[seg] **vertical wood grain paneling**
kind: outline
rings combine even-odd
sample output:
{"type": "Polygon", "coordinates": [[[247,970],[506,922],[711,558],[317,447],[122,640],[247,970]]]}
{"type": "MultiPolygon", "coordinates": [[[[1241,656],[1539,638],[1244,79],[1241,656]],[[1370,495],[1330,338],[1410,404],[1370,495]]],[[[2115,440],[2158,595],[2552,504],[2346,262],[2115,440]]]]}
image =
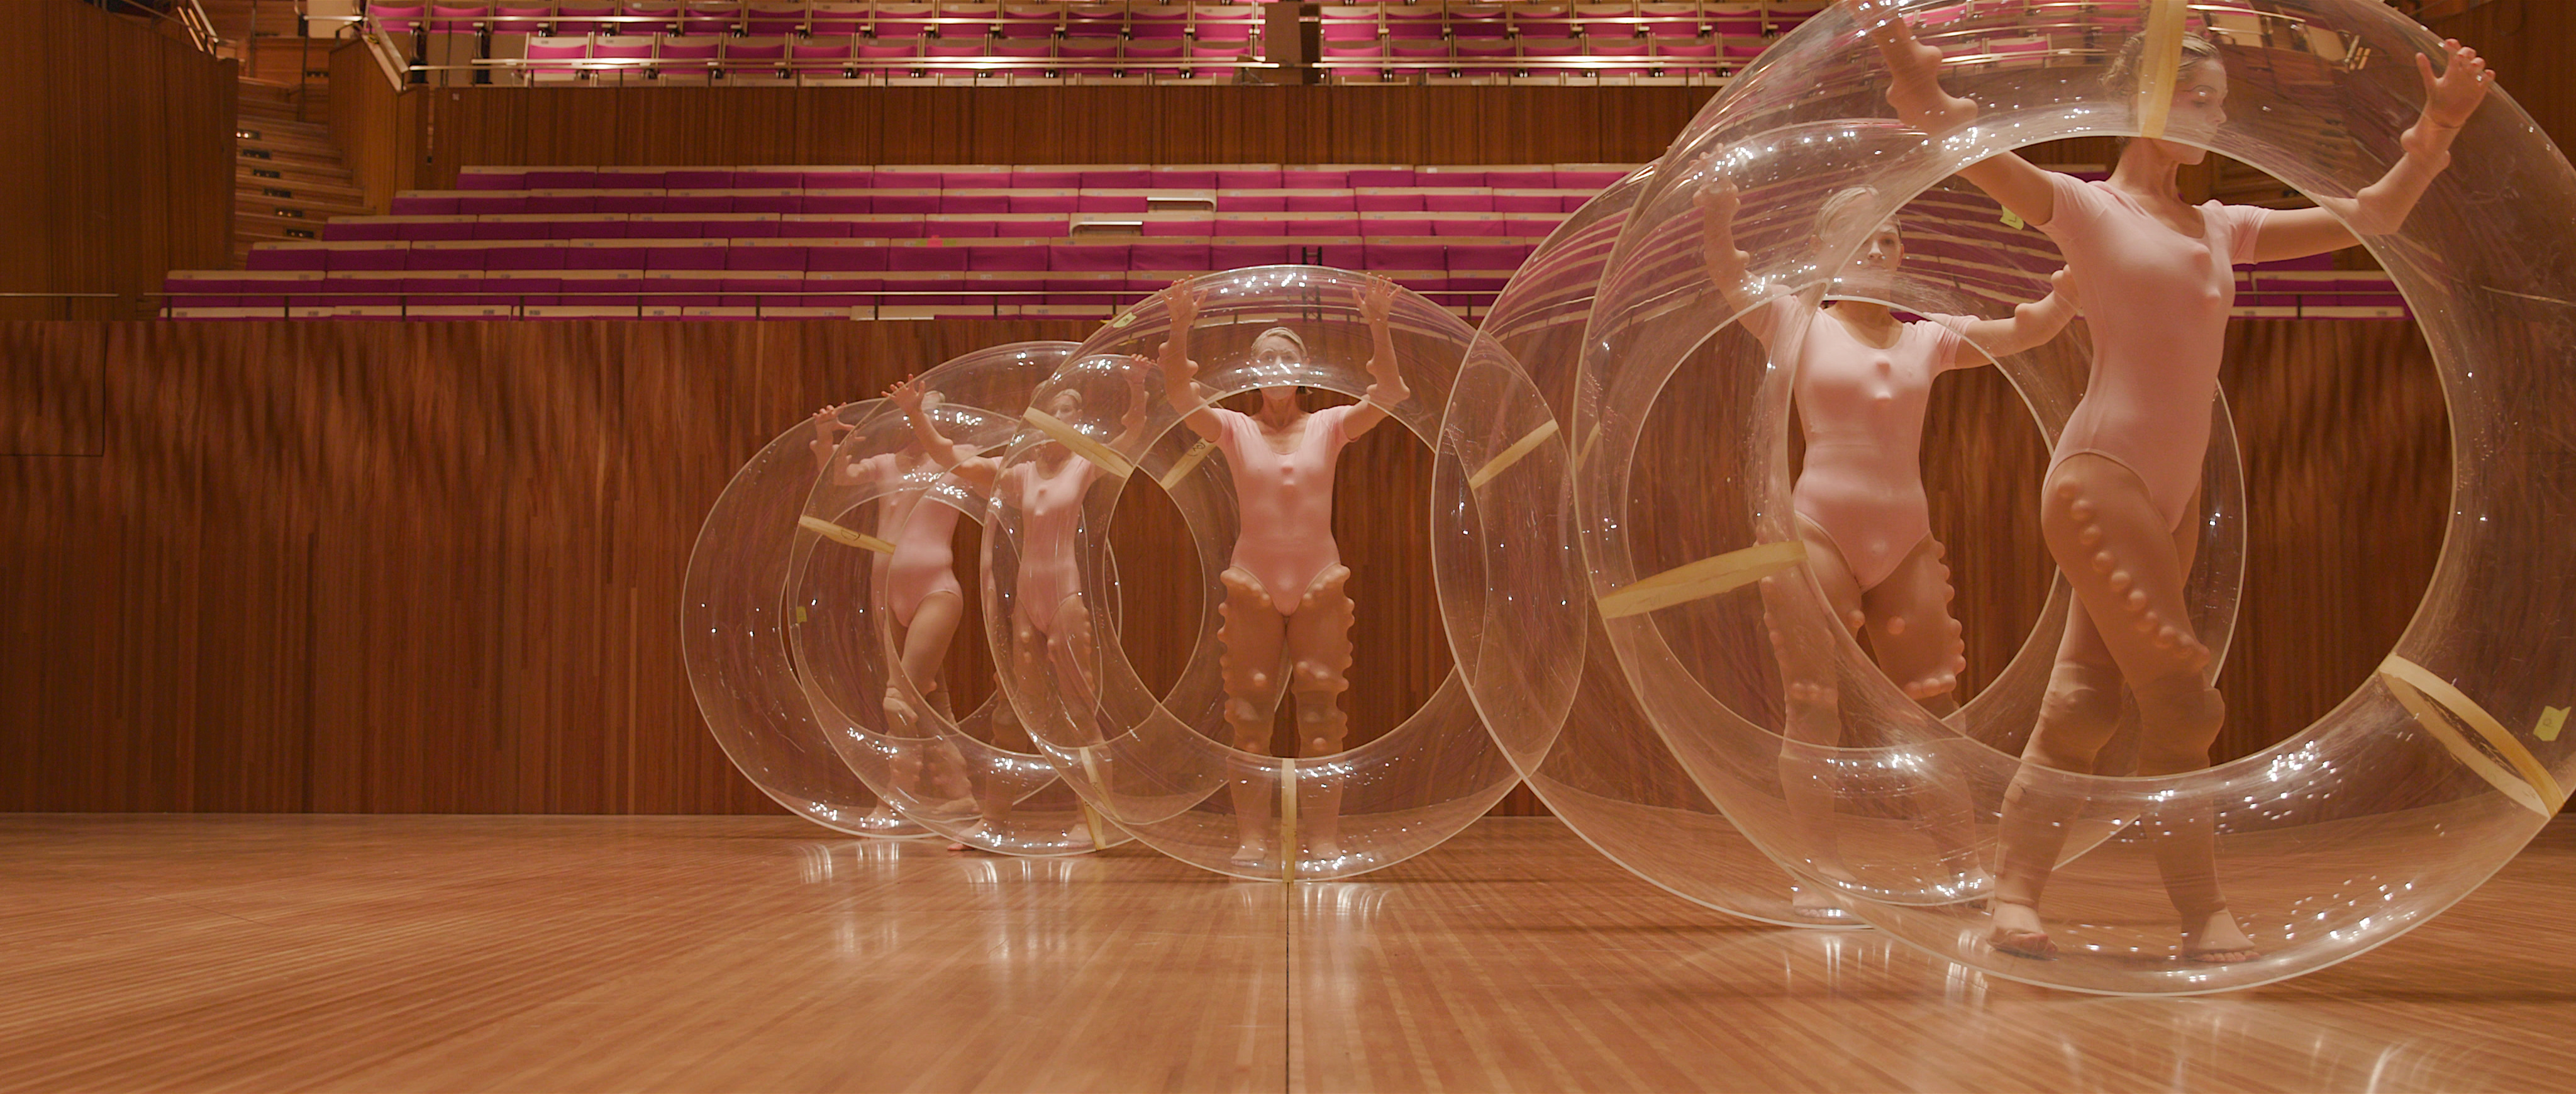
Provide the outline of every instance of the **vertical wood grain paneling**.
{"type": "Polygon", "coordinates": [[[8,104],[0,135],[14,161],[0,182],[0,292],[123,294],[115,300],[0,299],[0,316],[19,318],[123,318],[150,314],[165,274],[174,267],[221,266],[230,251],[235,62],[215,59],[136,20],[119,18],[72,0],[29,0],[12,6],[13,32],[0,48],[0,103],[8,104]]]}
{"type": "MultiPolygon", "coordinates": [[[[731,813],[774,808],[733,772],[699,719],[679,666],[676,595],[700,519],[742,460],[820,403],[867,397],[898,376],[984,345],[1087,334],[1086,323],[964,321],[903,323],[21,323],[0,325],[0,361],[44,360],[103,381],[94,457],[0,457],[0,697],[0,809],[731,813]]],[[[2448,479],[2444,408],[2423,342],[2406,323],[2240,321],[2231,333],[2226,380],[2246,452],[2252,550],[2237,647],[2223,682],[2232,706],[2221,755],[2241,755],[2293,734],[2362,682],[2412,614],[2439,548],[2448,479]]],[[[1951,545],[1977,665],[1999,664],[2027,628],[2045,565],[2026,513],[1995,511],[1996,499],[2031,494],[2046,456],[2009,387],[1980,370],[1938,386],[1925,445],[1936,527],[1951,545]]],[[[1385,428],[1346,452],[1335,531],[1355,569],[1354,731],[1366,737],[1401,719],[1445,671],[1421,522],[1429,454],[1408,434],[1385,428]]],[[[1138,485],[1122,504],[1114,533],[1135,630],[1129,651],[1149,680],[1169,680],[1191,636],[1135,615],[1163,609],[1187,615],[1197,572],[1171,507],[1138,485]]],[[[987,668],[966,651],[954,671],[987,668]]]]}

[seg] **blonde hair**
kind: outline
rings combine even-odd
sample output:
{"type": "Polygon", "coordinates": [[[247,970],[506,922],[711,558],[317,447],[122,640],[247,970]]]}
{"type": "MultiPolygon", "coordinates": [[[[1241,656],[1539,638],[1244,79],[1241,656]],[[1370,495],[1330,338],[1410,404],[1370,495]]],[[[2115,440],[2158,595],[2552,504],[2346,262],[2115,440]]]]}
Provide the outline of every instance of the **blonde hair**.
{"type": "MultiPolygon", "coordinates": [[[[1819,241],[1828,238],[1835,226],[1857,211],[1855,207],[1878,196],[1880,192],[1873,186],[1855,185],[1836,192],[1824,201],[1817,212],[1813,227],[1813,234],[1819,241]]],[[[1891,215],[1882,223],[1895,224],[1895,218],[1891,215]]]]}
{"type": "MultiPolygon", "coordinates": [[[[2116,52],[2101,78],[2104,88],[2114,95],[2124,98],[2134,96],[2139,89],[2146,39],[2145,32],[2130,35],[2116,52]]],[[[2222,54],[2214,42],[2197,34],[2185,33],[2181,39],[2181,58],[2177,73],[2190,71],[2202,65],[2222,61],[2222,54]]]]}
{"type": "Polygon", "coordinates": [[[1309,355],[1308,347],[1299,335],[1284,326],[1275,326],[1260,332],[1252,341],[1253,345],[1266,338],[1277,337],[1286,341],[1295,347],[1299,361],[1305,361],[1309,355]]]}

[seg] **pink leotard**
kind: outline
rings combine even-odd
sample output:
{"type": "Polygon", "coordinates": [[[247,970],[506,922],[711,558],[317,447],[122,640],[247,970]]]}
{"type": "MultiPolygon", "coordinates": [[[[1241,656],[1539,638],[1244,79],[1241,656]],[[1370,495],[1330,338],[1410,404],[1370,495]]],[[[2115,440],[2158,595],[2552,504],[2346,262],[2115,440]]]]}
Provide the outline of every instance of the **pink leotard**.
{"type": "Polygon", "coordinates": [[[1075,455],[1054,475],[1045,475],[1034,461],[1011,466],[1005,474],[1022,511],[1022,540],[1017,571],[1015,600],[1028,622],[1041,633],[1050,633],[1061,601],[1079,592],[1081,584],[1073,543],[1082,521],[1082,503],[1086,490],[1099,474],[1099,467],[1075,455]]]}
{"type": "Polygon", "coordinates": [[[1239,531],[1231,562],[1256,578],[1283,616],[1293,613],[1318,576],[1340,561],[1331,526],[1335,467],[1348,438],[1343,425],[1354,406],[1341,406],[1310,413],[1295,447],[1284,455],[1273,448],[1255,419],[1238,412],[1209,407],[1220,425],[1216,445],[1229,461],[1239,506],[1239,531]]]}
{"type": "Polygon", "coordinates": [[[924,491],[913,491],[910,512],[903,525],[888,567],[888,595],[897,620],[909,627],[922,602],[931,594],[946,591],[964,597],[962,586],[956,575],[952,537],[960,512],[949,504],[930,499],[924,491]]]}
{"type": "Polygon", "coordinates": [[[955,574],[952,540],[958,510],[941,503],[922,504],[926,494],[903,483],[907,466],[922,466],[927,460],[888,454],[869,458],[860,464],[861,472],[880,489],[877,536],[895,545],[892,555],[878,557],[872,572],[899,624],[909,626],[924,598],[934,593],[947,590],[963,596],[962,586],[955,574]]]}
{"type": "Polygon", "coordinates": [[[2094,359],[2085,395],[2070,416],[2052,455],[2052,467],[2075,453],[2094,453],[2121,463],[2140,477],[2157,509],[2176,527],[2194,514],[2187,512],[2200,480],[2235,283],[2231,265],[2252,252],[2267,210],[2210,201],[2199,206],[2204,228],[2197,239],[2176,232],[2106,184],[2049,173],[2056,203],[2050,222],[2040,227],[2064,252],[2090,322],[2094,359]]]}
{"type": "Polygon", "coordinates": [[[1961,331],[1973,317],[1939,314],[1900,325],[1894,346],[1883,348],[1860,341],[1843,322],[1794,298],[1780,298],[1746,316],[1747,328],[1766,341],[1806,311],[1807,327],[1798,349],[1795,395],[1807,444],[1803,469],[1793,489],[1793,509],[1814,523],[1836,545],[1863,591],[1882,583],[1932,530],[1920,473],[1920,444],[1929,392],[1936,376],[1956,366],[1961,331]]]}

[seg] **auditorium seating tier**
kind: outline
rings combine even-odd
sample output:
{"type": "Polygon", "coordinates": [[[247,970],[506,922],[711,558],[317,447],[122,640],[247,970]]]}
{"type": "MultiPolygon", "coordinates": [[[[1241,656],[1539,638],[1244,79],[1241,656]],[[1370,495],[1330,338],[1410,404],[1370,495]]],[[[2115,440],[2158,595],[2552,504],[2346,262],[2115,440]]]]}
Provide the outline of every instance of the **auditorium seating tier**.
{"type": "Polygon", "coordinates": [[[318,241],[256,246],[244,271],[174,272],[168,283],[172,316],[353,318],[630,316],[647,318],[884,315],[1057,315],[1099,317],[1182,276],[1262,264],[1313,263],[1381,272],[1466,314],[1488,303],[1535,246],[1571,211],[1630,169],[1620,165],[1439,166],[1226,164],[1172,165],[741,167],[486,167],[461,170],[455,189],[398,194],[390,215],[335,218],[318,241]]]}
{"type": "MultiPolygon", "coordinates": [[[[1212,165],[467,167],[453,189],[397,194],[390,215],[334,218],[315,242],[261,243],[242,271],[173,272],[165,289],[173,317],[411,318],[1056,316],[1100,318],[1182,276],[1259,265],[1306,262],[1382,273],[1472,318],[1567,215],[1630,169],[1620,165],[1212,165]]],[[[2238,314],[2257,316],[2403,317],[2407,311],[2382,271],[2336,271],[2324,256],[2240,272],[2238,314]]],[[[2044,241],[1994,254],[1992,242],[1947,238],[1937,217],[1909,235],[1908,250],[1963,286],[2013,294],[2060,260],[2044,241]]],[[[1949,222],[1972,223],[1993,215],[1986,206],[1950,210],[1949,222]]],[[[1975,200],[1936,190],[1916,199],[1929,204],[1975,200]]]]}
{"type": "MultiPolygon", "coordinates": [[[[1255,4],[884,3],[831,0],[529,0],[374,0],[363,26],[417,67],[416,78],[431,83],[601,84],[885,80],[1043,81],[1116,79],[1230,81],[1265,63],[1262,7],[1255,4]]],[[[1825,5],[1826,0],[1629,0],[1625,3],[1391,4],[1324,5],[1312,9],[1322,46],[1315,66],[1334,81],[1722,79],[1825,5]]]]}

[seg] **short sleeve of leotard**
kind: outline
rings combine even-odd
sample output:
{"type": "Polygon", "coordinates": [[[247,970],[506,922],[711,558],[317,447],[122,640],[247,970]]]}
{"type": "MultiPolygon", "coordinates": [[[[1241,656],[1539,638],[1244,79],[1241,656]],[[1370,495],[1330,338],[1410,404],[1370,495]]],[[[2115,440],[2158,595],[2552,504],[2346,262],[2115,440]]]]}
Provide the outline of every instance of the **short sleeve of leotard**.
{"type": "Polygon", "coordinates": [[[1314,412],[1308,425],[1309,430],[1321,427],[1331,431],[1327,438],[1334,445],[1348,444],[1347,418],[1361,404],[1343,405],[1314,412]]]}
{"type": "Polygon", "coordinates": [[[1211,405],[1205,409],[1215,417],[1218,424],[1217,437],[1212,440],[1219,452],[1233,458],[1240,452],[1243,442],[1243,429],[1252,425],[1248,415],[1211,405]]]}
{"type": "Polygon", "coordinates": [[[1936,374],[1959,367],[1959,349],[1965,343],[1964,332],[1969,324],[1976,322],[1976,317],[1971,316],[1922,312],[1924,336],[1936,339],[1931,356],[1931,371],[1936,374]]]}
{"type": "Polygon", "coordinates": [[[2084,181],[2060,172],[2043,172],[2051,187],[2053,199],[2051,218],[2046,224],[2038,225],[2039,230],[2053,238],[2062,240],[2070,232],[2081,232],[2089,228],[2099,219],[2104,207],[2111,199],[2084,181]]]}
{"type": "Polygon", "coordinates": [[[2201,208],[2214,227],[2220,228],[2229,245],[2229,259],[2232,264],[2243,264],[2252,262],[2260,232],[2270,210],[2259,207],[2240,205],[2226,205],[2213,201],[2204,204],[2201,208]]]}
{"type": "Polygon", "coordinates": [[[1780,295],[1763,300],[1743,314],[1740,321],[1745,330],[1758,340],[1769,346],[1778,331],[1785,325],[1795,320],[1798,310],[1803,307],[1802,301],[1794,295],[1780,295]]]}

